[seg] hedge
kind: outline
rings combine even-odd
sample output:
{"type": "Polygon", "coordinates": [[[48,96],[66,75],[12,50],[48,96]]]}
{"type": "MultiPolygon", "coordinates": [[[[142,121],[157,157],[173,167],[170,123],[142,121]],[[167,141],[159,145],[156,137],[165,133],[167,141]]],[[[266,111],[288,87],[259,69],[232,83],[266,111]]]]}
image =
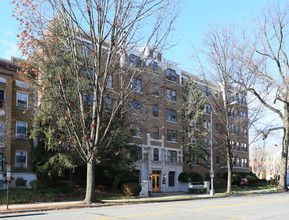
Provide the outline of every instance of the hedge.
{"type": "Polygon", "coordinates": [[[178,180],[182,182],[201,182],[203,181],[203,177],[198,173],[194,172],[183,172],[178,176],[178,180]]]}

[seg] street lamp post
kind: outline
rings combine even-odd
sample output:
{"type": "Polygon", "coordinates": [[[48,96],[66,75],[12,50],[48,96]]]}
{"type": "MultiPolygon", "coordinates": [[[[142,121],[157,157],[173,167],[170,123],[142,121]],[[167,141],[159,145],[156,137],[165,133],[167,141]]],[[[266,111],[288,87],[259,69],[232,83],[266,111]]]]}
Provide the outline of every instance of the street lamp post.
{"type": "Polygon", "coordinates": [[[211,125],[211,132],[210,136],[211,140],[211,167],[210,174],[211,182],[211,186],[210,195],[213,196],[215,195],[214,186],[214,182],[213,184],[214,179],[214,175],[213,162],[213,126],[212,113],[212,109],[211,111],[210,117],[211,125]]]}

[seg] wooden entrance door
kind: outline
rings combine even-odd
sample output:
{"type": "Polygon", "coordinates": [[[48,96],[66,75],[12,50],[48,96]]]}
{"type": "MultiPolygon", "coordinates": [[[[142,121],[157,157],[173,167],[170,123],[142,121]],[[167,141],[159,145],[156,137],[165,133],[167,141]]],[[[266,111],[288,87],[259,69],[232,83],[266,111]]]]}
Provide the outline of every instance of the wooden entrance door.
{"type": "Polygon", "coordinates": [[[152,191],[160,191],[160,174],[152,174],[152,191]]]}

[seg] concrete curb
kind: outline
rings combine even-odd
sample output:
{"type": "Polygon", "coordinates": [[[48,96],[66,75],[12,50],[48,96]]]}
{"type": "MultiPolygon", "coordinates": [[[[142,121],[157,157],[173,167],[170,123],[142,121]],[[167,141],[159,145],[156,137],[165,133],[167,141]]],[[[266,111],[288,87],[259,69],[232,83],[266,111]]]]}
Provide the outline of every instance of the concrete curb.
{"type": "Polygon", "coordinates": [[[11,204],[12,209],[6,210],[4,205],[0,205],[0,219],[4,215],[20,213],[33,212],[41,212],[68,209],[94,208],[101,207],[106,207],[120,205],[140,204],[149,203],[169,202],[184,201],[192,200],[209,199],[215,199],[227,197],[238,196],[245,196],[249,194],[256,194],[279,193],[272,189],[267,189],[269,190],[242,191],[238,193],[234,193],[233,195],[229,195],[217,194],[214,196],[202,195],[198,195],[194,196],[188,195],[170,197],[170,196],[166,197],[148,198],[127,199],[115,200],[102,200],[103,204],[92,204],[88,205],[84,204],[80,204],[80,201],[74,202],[69,203],[76,203],[81,205],[67,205],[69,206],[62,205],[66,202],[50,203],[31,204],[19,205],[11,204]],[[36,205],[40,208],[32,207],[36,205]],[[55,207],[48,207],[53,206],[55,207]]]}

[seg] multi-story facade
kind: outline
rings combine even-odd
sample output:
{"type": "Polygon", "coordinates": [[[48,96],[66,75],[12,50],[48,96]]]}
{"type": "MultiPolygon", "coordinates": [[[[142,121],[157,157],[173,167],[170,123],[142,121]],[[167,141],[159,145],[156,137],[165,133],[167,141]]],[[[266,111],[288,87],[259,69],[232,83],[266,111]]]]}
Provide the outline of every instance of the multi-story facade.
{"type": "Polygon", "coordinates": [[[12,174],[12,186],[15,186],[15,180],[19,177],[23,177],[24,181],[24,187],[29,187],[29,182],[36,179],[36,174],[32,172],[32,169],[29,162],[29,156],[32,145],[31,140],[28,139],[29,133],[28,127],[31,127],[31,121],[29,117],[34,100],[33,92],[30,91],[27,83],[19,77],[17,71],[20,67],[16,63],[20,61],[16,58],[12,58],[11,61],[2,59],[0,59],[0,135],[1,133],[0,142],[0,189],[4,187],[5,177],[8,166],[8,171],[10,170],[12,174]]]}
{"type": "Polygon", "coordinates": [[[229,87],[226,92],[221,84],[213,83],[188,73],[182,73],[185,75],[197,84],[198,88],[203,92],[206,104],[205,105],[205,116],[204,129],[207,133],[207,135],[201,139],[197,140],[202,142],[210,155],[205,157],[205,161],[202,159],[195,156],[191,161],[191,165],[189,166],[184,162],[184,171],[197,172],[203,176],[205,180],[210,180],[210,174],[213,170],[215,179],[214,181],[221,184],[224,180],[223,174],[227,173],[227,159],[226,159],[228,148],[232,148],[233,172],[249,172],[249,168],[248,163],[249,159],[248,142],[248,113],[246,92],[237,91],[237,88],[229,87]],[[213,169],[211,169],[211,165],[213,165],[213,169]],[[225,98],[225,92],[227,93],[225,98]]]}
{"type": "Polygon", "coordinates": [[[279,145],[275,144],[274,146],[264,147],[256,147],[251,150],[250,157],[250,166],[252,170],[252,172],[260,179],[264,178],[263,174],[267,180],[274,179],[279,179],[280,174],[281,158],[281,145],[279,145]]]}
{"type": "MultiPolygon", "coordinates": [[[[133,141],[140,145],[140,150],[139,159],[136,163],[135,169],[139,171],[140,181],[149,180],[149,191],[158,191],[165,192],[182,190],[178,178],[179,174],[184,171],[198,172],[208,181],[210,176],[211,157],[207,156],[207,161],[202,161],[201,158],[195,158],[195,164],[189,169],[184,160],[184,154],[183,143],[186,141],[183,135],[184,124],[182,119],[184,103],[183,98],[183,88],[184,84],[192,74],[184,71],[175,63],[163,58],[161,54],[155,54],[150,58],[145,58],[147,65],[153,69],[152,73],[148,73],[149,80],[147,80],[145,87],[141,87],[143,80],[138,78],[136,93],[138,93],[131,104],[134,110],[129,118],[131,127],[135,136],[133,141]]],[[[241,93],[230,98],[230,102],[237,101],[238,109],[230,118],[231,125],[230,136],[234,144],[234,167],[233,172],[249,172],[248,163],[249,158],[248,145],[248,125],[241,121],[247,121],[247,117],[248,113],[245,93],[241,93]],[[240,125],[240,132],[238,129],[240,125]]],[[[223,132],[218,128],[219,120],[215,113],[211,111],[211,107],[207,103],[206,108],[206,116],[209,122],[207,126],[213,126],[212,132],[212,137],[208,136],[207,141],[207,149],[209,154],[212,144],[215,145],[214,139],[223,132]]],[[[223,98],[222,93],[224,92],[218,84],[210,83],[210,85],[205,84],[200,78],[193,76],[194,80],[203,91],[208,100],[212,94],[222,103],[223,98]]],[[[225,157],[220,152],[218,147],[213,145],[213,161],[214,171],[217,178],[221,179],[223,174],[227,172],[227,165],[225,157]]],[[[139,51],[131,49],[127,59],[133,60],[142,58],[139,51]]],[[[149,56],[150,52],[146,52],[143,56],[149,56]]]]}

